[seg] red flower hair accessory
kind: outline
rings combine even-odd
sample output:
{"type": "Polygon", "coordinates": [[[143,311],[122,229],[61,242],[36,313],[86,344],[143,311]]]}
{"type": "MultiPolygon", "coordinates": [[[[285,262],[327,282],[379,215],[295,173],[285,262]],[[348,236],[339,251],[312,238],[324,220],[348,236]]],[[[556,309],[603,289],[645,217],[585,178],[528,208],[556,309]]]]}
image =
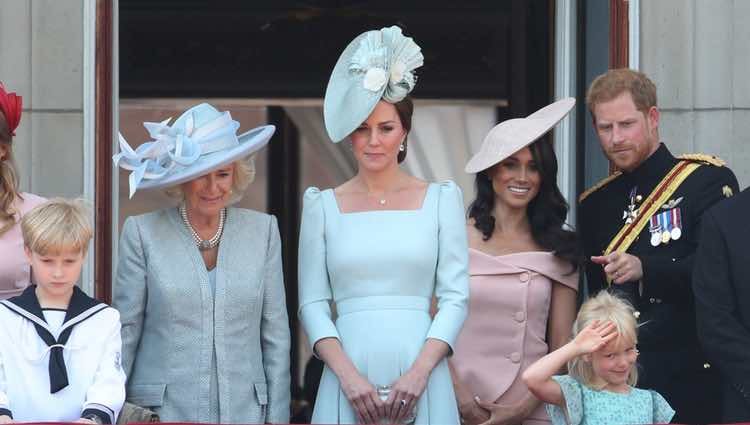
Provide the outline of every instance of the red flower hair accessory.
{"type": "Polygon", "coordinates": [[[2,83],[0,83],[0,109],[3,113],[8,124],[11,136],[15,136],[15,130],[19,125],[22,112],[22,97],[15,94],[15,92],[7,93],[2,83]]]}

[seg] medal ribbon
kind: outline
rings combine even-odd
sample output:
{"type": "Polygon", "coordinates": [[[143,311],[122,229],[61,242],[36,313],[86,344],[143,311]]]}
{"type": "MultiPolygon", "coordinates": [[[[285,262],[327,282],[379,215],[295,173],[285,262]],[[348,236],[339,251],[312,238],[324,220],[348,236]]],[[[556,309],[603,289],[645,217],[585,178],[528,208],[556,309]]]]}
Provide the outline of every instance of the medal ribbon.
{"type": "Polygon", "coordinates": [[[630,223],[625,224],[615,236],[604,251],[603,255],[608,255],[613,252],[626,252],[646,225],[657,211],[674,193],[687,177],[702,164],[690,161],[679,161],[669,172],[643,202],[640,208],[638,217],[630,223]]]}
{"type": "Polygon", "coordinates": [[[676,228],[680,228],[682,227],[680,210],[679,208],[674,208],[670,211],[672,212],[672,217],[675,229],[676,228]]]}
{"type": "Polygon", "coordinates": [[[660,222],[658,218],[658,216],[651,216],[650,219],[650,228],[652,232],[652,233],[657,230],[661,228],[660,222]]]}

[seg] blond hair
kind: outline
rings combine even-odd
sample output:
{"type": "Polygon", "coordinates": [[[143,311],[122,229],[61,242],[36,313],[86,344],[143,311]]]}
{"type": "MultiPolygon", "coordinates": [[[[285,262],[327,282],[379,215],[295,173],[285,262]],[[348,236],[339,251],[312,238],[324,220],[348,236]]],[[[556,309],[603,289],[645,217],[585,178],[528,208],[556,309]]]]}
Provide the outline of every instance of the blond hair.
{"type": "Polygon", "coordinates": [[[18,178],[12,152],[12,138],[5,115],[0,111],[0,144],[5,148],[6,152],[5,156],[0,159],[0,236],[10,230],[17,222],[17,211],[13,208],[13,204],[16,198],[21,196],[17,193],[18,187],[18,178]]]}
{"type": "Polygon", "coordinates": [[[598,104],[607,102],[614,99],[625,92],[630,93],[634,104],[637,110],[645,113],[653,107],[657,106],[657,92],[655,84],[643,73],[627,68],[611,69],[605,73],[598,76],[591,84],[588,90],[586,98],[586,103],[593,119],[596,121],[594,110],[598,104]]]}
{"type": "MultiPolygon", "coordinates": [[[[233,203],[239,201],[247,188],[253,181],[255,177],[255,172],[254,155],[252,155],[245,159],[241,159],[234,162],[234,167],[232,186],[232,194],[229,203],[233,203]]],[[[169,197],[177,199],[181,201],[184,200],[184,195],[181,184],[166,189],[165,192],[169,197]]]]}
{"type": "Polygon", "coordinates": [[[93,230],[90,219],[90,211],[84,200],[79,199],[73,200],[61,198],[54,198],[35,207],[23,216],[21,223],[21,229],[25,246],[33,252],[43,255],[56,254],[71,251],[86,253],[93,234],[93,230]]]}
{"type": "MultiPolygon", "coordinates": [[[[637,323],[632,306],[625,300],[606,291],[601,291],[595,296],[590,298],[583,304],[573,325],[573,338],[582,330],[593,321],[605,322],[609,321],[615,324],[620,337],[629,342],[637,344],[637,323]]],[[[568,370],[569,374],[588,386],[592,386],[595,376],[591,363],[584,360],[582,355],[568,362],[568,370]]],[[[627,381],[628,385],[635,386],[637,382],[637,369],[634,365],[629,373],[627,381]]]]}

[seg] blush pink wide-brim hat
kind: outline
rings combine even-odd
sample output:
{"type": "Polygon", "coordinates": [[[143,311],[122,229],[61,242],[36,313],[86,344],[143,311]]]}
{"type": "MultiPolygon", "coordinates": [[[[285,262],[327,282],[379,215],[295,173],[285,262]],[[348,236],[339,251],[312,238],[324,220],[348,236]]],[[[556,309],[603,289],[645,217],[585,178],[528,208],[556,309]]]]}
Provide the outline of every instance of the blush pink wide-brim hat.
{"type": "Polygon", "coordinates": [[[575,104],[575,99],[571,97],[557,101],[539,110],[524,118],[517,118],[504,121],[492,128],[486,136],[479,151],[470,159],[465,168],[466,173],[477,173],[489,168],[534,142],[549,131],[557,124],[571,111],[575,104]]]}

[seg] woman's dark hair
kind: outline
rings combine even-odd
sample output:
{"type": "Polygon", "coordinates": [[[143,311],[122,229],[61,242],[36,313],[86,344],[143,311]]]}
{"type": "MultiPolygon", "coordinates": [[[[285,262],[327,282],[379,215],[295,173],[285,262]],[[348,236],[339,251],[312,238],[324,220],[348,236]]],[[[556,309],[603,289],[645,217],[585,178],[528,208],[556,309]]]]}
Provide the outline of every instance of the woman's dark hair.
{"type": "Polygon", "coordinates": [[[406,131],[407,135],[403,142],[404,150],[398,152],[397,160],[399,164],[404,161],[406,156],[408,147],[407,144],[408,133],[410,132],[412,125],[412,117],[414,108],[412,100],[408,96],[398,102],[393,104],[403,127],[406,131]]]}
{"type": "MultiPolygon", "coordinates": [[[[578,238],[575,232],[563,228],[568,210],[568,206],[557,185],[557,177],[558,163],[551,142],[545,138],[533,143],[529,147],[540,174],[541,182],[539,191],[534,199],[528,205],[527,212],[534,241],[543,248],[552,252],[557,257],[570,262],[576,271],[581,263],[581,256],[578,238]]],[[[495,226],[495,218],[492,214],[495,204],[495,194],[489,173],[490,169],[486,169],[476,174],[475,182],[477,195],[474,201],[470,204],[468,216],[474,220],[474,225],[482,234],[485,241],[491,239],[495,226]]]]}

